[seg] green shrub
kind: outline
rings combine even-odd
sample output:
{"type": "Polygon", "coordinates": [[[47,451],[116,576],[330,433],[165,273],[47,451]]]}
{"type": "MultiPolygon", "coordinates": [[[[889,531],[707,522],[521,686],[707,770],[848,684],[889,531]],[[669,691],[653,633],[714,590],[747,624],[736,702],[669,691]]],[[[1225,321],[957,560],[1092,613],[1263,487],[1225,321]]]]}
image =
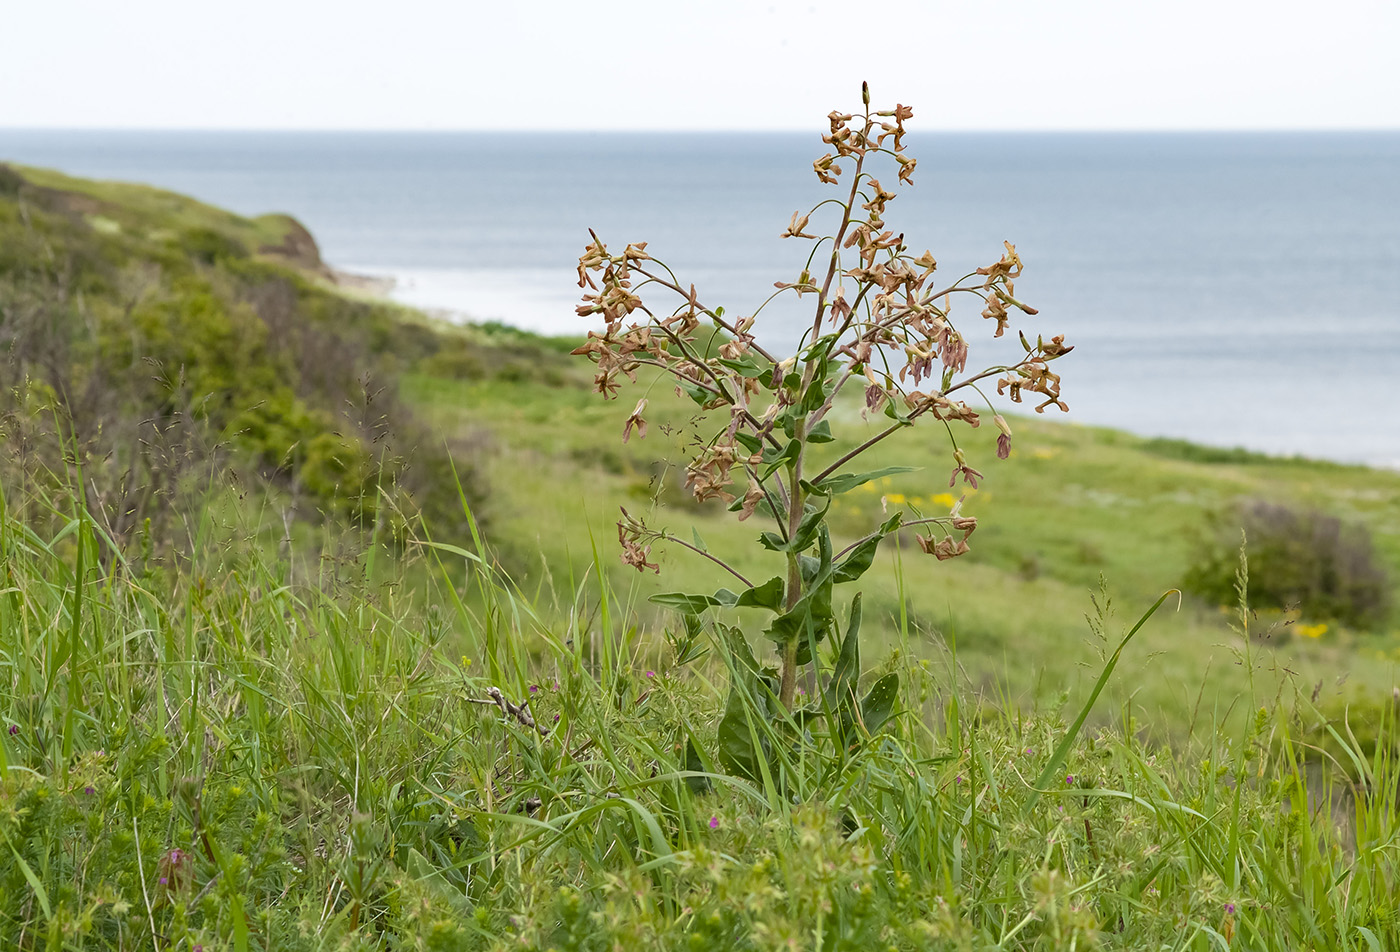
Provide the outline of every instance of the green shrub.
{"type": "Polygon", "coordinates": [[[1212,536],[1184,580],[1186,589],[1220,605],[1236,601],[1235,579],[1241,530],[1247,540],[1249,595],[1256,607],[1300,610],[1306,618],[1334,620],[1357,628],[1375,628],[1385,621],[1390,612],[1391,588],[1384,568],[1378,561],[1367,529],[1315,510],[1300,511],[1267,501],[1249,500],[1219,519],[1212,536]]]}
{"type": "Polygon", "coordinates": [[[181,235],[180,243],[182,250],[192,258],[211,265],[225,259],[240,259],[249,257],[248,249],[236,239],[213,228],[194,228],[181,235]]]}

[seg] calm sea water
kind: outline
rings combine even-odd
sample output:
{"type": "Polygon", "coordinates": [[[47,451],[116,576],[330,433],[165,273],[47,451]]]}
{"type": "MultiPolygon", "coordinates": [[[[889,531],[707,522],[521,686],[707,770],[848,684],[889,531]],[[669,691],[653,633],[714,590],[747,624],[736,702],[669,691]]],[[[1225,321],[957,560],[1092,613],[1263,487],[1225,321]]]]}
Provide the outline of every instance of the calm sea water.
{"type": "MultiPolygon", "coordinates": [[[[918,185],[903,189],[886,216],[916,250],[931,248],[949,278],[998,258],[1003,238],[1014,241],[1028,264],[1017,293],[1042,311],[1027,328],[1065,334],[1078,348],[1060,364],[1072,420],[1215,444],[1400,467],[1400,400],[1393,394],[1400,360],[1400,133],[1347,134],[959,134],[914,138],[918,185]]],[[[800,272],[806,247],[776,239],[791,213],[835,193],[812,176],[809,162],[825,151],[814,135],[125,133],[0,131],[0,159],[53,167],[79,175],[154,183],[246,214],[289,211],[312,228],[329,262],[342,269],[395,277],[399,300],[473,319],[495,319],[550,333],[581,333],[589,325],[574,316],[574,262],[591,226],[612,245],[643,239],[710,303],[748,314],[779,280],[800,272]]],[[[806,317],[804,307],[765,310],[765,334],[775,343],[791,340],[806,317]]]]}

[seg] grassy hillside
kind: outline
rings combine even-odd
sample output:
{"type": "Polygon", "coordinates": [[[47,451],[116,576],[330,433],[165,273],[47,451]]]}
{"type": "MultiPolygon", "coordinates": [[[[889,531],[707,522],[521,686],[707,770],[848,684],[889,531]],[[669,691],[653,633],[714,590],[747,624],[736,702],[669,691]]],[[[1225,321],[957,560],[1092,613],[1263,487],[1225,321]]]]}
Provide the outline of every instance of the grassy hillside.
{"type": "MultiPolygon", "coordinates": [[[[1392,697],[1400,637],[1393,607],[1361,624],[1187,597],[1129,628],[1194,566],[1231,566],[1241,499],[1329,513],[1368,529],[1391,590],[1400,575],[1400,475],[1303,460],[1277,460],[1035,419],[1016,419],[1012,457],[997,463],[990,440],[965,444],[988,477],[963,507],[981,520],[969,556],[937,563],[903,535],[887,540],[863,582],[867,644],[844,671],[866,699],[847,728],[767,708],[727,611],[694,643],[647,595],[725,585],[712,564],[673,544],[655,549],[662,572],[639,574],[618,561],[615,521],[622,505],[760,580],[776,571],[753,541],[760,527],[688,499],[674,465],[692,434],[691,408],[653,384],[647,438],[620,442],[628,405],[601,403],[568,343],[496,327],[442,328],[409,311],[341,294],[304,230],[286,217],[240,218],[166,192],[0,167],[0,947],[30,950],[768,949],[1398,948],[1400,708],[1392,697]],[[749,777],[719,769],[736,730],[766,756],[749,777]]],[[[841,545],[896,508],[936,514],[950,507],[943,448],[905,440],[872,462],[923,467],[840,497],[832,524],[841,545]]],[[[847,433],[866,426],[854,405],[834,414],[847,433]]]]}
{"type": "MultiPolygon", "coordinates": [[[[334,286],[309,233],[288,216],[270,215],[250,220],[146,186],[86,182],[43,171],[0,166],[0,421],[10,446],[0,478],[22,489],[12,505],[58,504],[69,487],[83,486],[84,503],[99,513],[113,552],[147,540],[167,548],[218,492],[235,492],[253,522],[316,524],[325,517],[354,526],[390,529],[423,510],[447,531],[465,531],[453,467],[474,504],[485,496],[469,446],[448,444],[425,429],[397,393],[398,374],[442,352],[445,339],[415,315],[390,305],[346,297],[334,286]]],[[[479,343],[477,360],[492,364],[490,343],[479,343]]]]}
{"type": "MultiPolygon", "coordinates": [[[[1369,527],[1391,580],[1400,579],[1400,474],[1307,460],[1280,460],[1032,418],[1013,419],[1016,436],[1011,459],[996,461],[993,430],[968,450],[988,474],[980,490],[968,492],[963,509],[981,520],[968,557],[938,563],[904,538],[882,548],[885,570],[866,585],[867,624],[878,623],[887,643],[924,658],[945,659],[953,649],[973,682],[1023,702],[1055,699],[1067,686],[1078,685],[1099,651],[1083,619],[1102,578],[1122,614],[1133,614],[1181,581],[1221,532],[1238,541],[1229,519],[1236,499],[1267,499],[1302,508],[1318,507],[1369,527]]],[[[413,373],[404,379],[404,394],[442,432],[490,438],[490,478],[496,489],[496,541],[510,552],[517,580],[563,610],[572,605],[572,593],[597,562],[647,626],[667,622],[644,598],[659,591],[711,591],[726,581],[712,565],[676,545],[660,552],[661,575],[639,574],[618,562],[614,524],[621,506],[652,517],[688,542],[694,532],[748,576],[763,579],[778,571],[756,545],[757,521],[740,525],[718,502],[697,506],[684,494],[681,473],[666,461],[682,460],[689,408],[660,385],[650,388],[651,435],[621,444],[622,423],[631,405],[605,404],[580,379],[556,388],[529,382],[458,380],[413,373]]],[[[1244,644],[1218,606],[1188,597],[1179,611],[1158,616],[1131,658],[1117,694],[1149,709],[1156,723],[1183,724],[1203,696],[1227,706],[1245,684],[1237,658],[1244,644]]],[[[1400,623],[1391,616],[1369,630],[1349,629],[1330,619],[1264,611],[1251,623],[1259,645],[1309,691],[1321,680],[1323,696],[1335,698],[1390,691],[1400,657],[1400,623]]],[[[890,477],[838,499],[834,525],[850,542],[895,508],[943,513],[952,505],[943,447],[917,441],[883,448],[865,468],[896,464],[922,466],[920,472],[890,477]]],[[[857,406],[847,406],[840,416],[846,428],[863,426],[857,406]]]]}

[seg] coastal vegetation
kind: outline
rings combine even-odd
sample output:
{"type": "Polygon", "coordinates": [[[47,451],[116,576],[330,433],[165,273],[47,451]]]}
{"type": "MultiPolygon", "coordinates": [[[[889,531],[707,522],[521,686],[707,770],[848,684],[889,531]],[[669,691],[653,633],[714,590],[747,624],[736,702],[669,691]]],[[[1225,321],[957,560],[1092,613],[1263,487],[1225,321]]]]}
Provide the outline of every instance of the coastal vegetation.
{"type": "MultiPolygon", "coordinates": [[[[1395,667],[1400,639],[1392,592],[1400,571],[1400,475],[1317,461],[1273,458],[1020,416],[958,434],[959,467],[994,463],[950,492],[947,446],[934,440],[878,441],[862,457],[866,480],[840,493],[790,480],[787,499],[816,499],[808,549],[774,553],[718,493],[693,493],[698,401],[656,367],[635,367],[648,432],[597,399],[580,339],[550,340],[500,326],[449,327],[339,286],[304,228],[283,215],[247,220],[162,191],[0,165],[0,944],[19,949],[1065,949],[1382,949],[1400,946],[1395,667]],[[786,639],[763,640],[770,621],[716,597],[716,557],[745,580],[789,579],[782,567],[859,545],[877,531],[855,598],[843,584],[786,639]],[[917,533],[944,521],[957,559],[933,559],[917,533]],[[783,677],[805,641],[828,681],[783,677]],[[773,671],[748,646],[778,644],[773,671]]],[[[819,474],[911,408],[837,393],[837,354],[809,348],[795,365],[794,430],[763,466],[819,474]],[[822,421],[839,441],[800,440],[822,421]]],[[[789,382],[734,346],[748,332],[711,311],[695,358],[731,361],[732,381],[789,382]]]]}

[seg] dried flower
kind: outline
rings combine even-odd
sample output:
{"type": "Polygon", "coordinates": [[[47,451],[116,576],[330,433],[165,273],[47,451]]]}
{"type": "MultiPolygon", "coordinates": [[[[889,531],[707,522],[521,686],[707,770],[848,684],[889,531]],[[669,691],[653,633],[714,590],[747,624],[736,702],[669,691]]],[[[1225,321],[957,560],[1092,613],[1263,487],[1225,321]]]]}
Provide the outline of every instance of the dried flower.
{"type": "Polygon", "coordinates": [[[622,508],[623,519],[617,523],[619,542],[622,549],[621,557],[623,562],[634,567],[639,571],[651,568],[659,575],[659,565],[648,561],[650,545],[643,546],[639,544],[642,539],[651,537],[651,533],[646,528],[644,524],[630,516],[626,509],[622,508]]]}
{"type": "Polygon", "coordinates": [[[635,426],[640,438],[645,438],[647,431],[647,423],[642,415],[648,403],[648,399],[644,398],[639,400],[634,409],[625,421],[623,433],[623,443],[627,443],[635,426]]]}

